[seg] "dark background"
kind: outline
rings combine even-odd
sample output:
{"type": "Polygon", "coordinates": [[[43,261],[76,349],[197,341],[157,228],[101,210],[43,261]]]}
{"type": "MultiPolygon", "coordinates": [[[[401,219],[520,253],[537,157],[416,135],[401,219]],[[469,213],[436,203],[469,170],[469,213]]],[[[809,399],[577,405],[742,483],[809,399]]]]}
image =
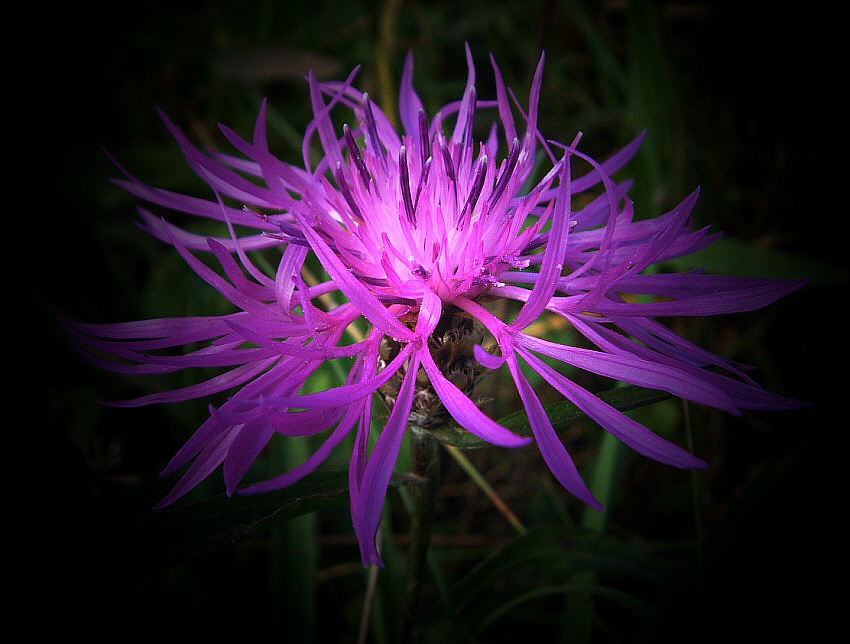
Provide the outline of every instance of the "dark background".
{"type": "MultiPolygon", "coordinates": [[[[815,7],[783,11],[772,4],[686,2],[625,3],[523,2],[401,2],[389,31],[382,31],[388,6],[372,2],[328,3],[149,2],[129,10],[63,7],[32,18],[38,32],[20,52],[25,83],[8,100],[28,116],[22,129],[10,118],[6,126],[23,151],[22,202],[11,214],[20,228],[10,244],[10,281],[24,287],[25,316],[10,311],[16,385],[8,405],[23,412],[9,427],[26,445],[12,454],[22,473],[9,482],[8,495],[26,500],[19,525],[26,548],[24,599],[52,612],[65,606],[69,628],[97,637],[131,633],[159,614],[202,634],[239,618],[206,611],[202,602],[171,601],[165,579],[120,579],[106,573],[134,554],[102,539],[111,526],[142,515],[171,484],[155,475],[193,430],[198,408],[113,410],[97,402],[140,394],[140,384],[102,373],[76,354],[57,317],[102,323],[171,314],[211,305],[202,293],[186,303],[192,276],[134,226],[134,201],[108,182],[118,174],[102,148],[151,185],[197,191],[155,111],[159,106],[197,141],[222,144],[216,122],[249,133],[259,96],[266,96],[297,134],[306,124],[308,103],[303,74],[311,64],[323,78],[341,78],[362,62],[359,86],[382,98],[379,61],[388,61],[394,91],[405,51],[415,50],[415,84],[429,108],[459,96],[466,76],[463,41],[470,42],[483,86],[490,81],[486,55],[491,50],[522,103],[540,50],[547,51],[540,127],[553,139],[568,140],[581,128],[588,151],[603,156],[647,126],[650,151],[638,160],[636,202],[655,214],[702,186],[696,218],[772,258],[762,265],[730,257],[724,266],[766,267],[774,277],[814,277],[809,287],[760,313],[682,327],[705,346],[758,366],[757,379],[773,391],[813,403],[806,411],[749,413],[738,419],[696,410],[707,433],[698,441],[713,470],[703,480],[704,521],[713,551],[707,585],[708,613],[668,604],[687,642],[716,627],[754,635],[795,634],[815,637],[831,615],[844,574],[840,449],[846,427],[840,397],[846,342],[843,302],[847,282],[845,188],[838,176],[844,122],[834,90],[843,82],[830,35],[836,18],[815,7]],[[620,84],[611,63],[626,75],[620,84]]],[[[631,471],[630,505],[613,518],[612,530],[624,539],[679,538],[685,518],[664,510],[665,496],[642,497],[660,488],[639,465],[631,471]]],[[[197,574],[198,585],[227,582],[249,601],[263,595],[258,568],[212,559],[213,575],[197,574]]],[[[293,163],[301,158],[282,127],[276,130],[281,157],[293,163]]],[[[266,615],[255,606],[254,632],[266,615]]],[[[351,617],[338,615],[328,620],[344,625],[351,617]]]]}

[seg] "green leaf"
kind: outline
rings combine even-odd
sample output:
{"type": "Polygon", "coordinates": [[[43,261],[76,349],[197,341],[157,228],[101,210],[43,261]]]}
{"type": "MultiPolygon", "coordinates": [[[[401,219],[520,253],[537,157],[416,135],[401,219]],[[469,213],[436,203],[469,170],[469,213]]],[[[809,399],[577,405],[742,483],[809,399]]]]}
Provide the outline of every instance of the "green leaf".
{"type": "MultiPolygon", "coordinates": [[[[157,511],[121,528],[116,538],[126,542],[126,546],[134,555],[134,564],[142,568],[162,568],[188,562],[244,540],[262,530],[267,529],[299,516],[320,510],[345,501],[348,497],[347,472],[316,472],[282,490],[262,494],[228,497],[222,495],[204,502],[157,511]]],[[[392,485],[415,485],[419,481],[411,477],[394,477],[392,485]]]]}
{"type": "MultiPolygon", "coordinates": [[[[269,577],[269,590],[272,598],[273,612],[278,628],[302,644],[311,644],[316,641],[316,577],[319,558],[318,533],[318,522],[315,513],[305,513],[271,529],[271,559],[268,567],[269,577]]],[[[285,444],[278,442],[273,458],[283,471],[296,467],[307,459],[311,453],[309,437],[290,437],[285,444]]]]}
{"type": "Polygon", "coordinates": [[[602,505],[607,510],[600,512],[589,506],[585,507],[581,523],[582,527],[591,531],[604,532],[611,512],[616,485],[622,473],[624,457],[628,450],[625,444],[611,434],[606,432],[602,437],[598,454],[595,460],[589,486],[593,495],[602,505]]]}
{"type": "MultiPolygon", "coordinates": [[[[625,411],[668,399],[672,396],[667,392],[632,386],[616,388],[597,394],[597,397],[621,411],[625,411]]],[[[428,430],[444,443],[462,449],[471,449],[489,446],[487,442],[482,440],[465,430],[455,425],[428,430]]],[[[544,407],[555,431],[560,431],[577,422],[588,418],[579,408],[567,401],[560,401],[544,407]]],[[[497,422],[519,435],[526,436],[531,434],[531,428],[526,413],[522,410],[508,415],[497,422]]]]}

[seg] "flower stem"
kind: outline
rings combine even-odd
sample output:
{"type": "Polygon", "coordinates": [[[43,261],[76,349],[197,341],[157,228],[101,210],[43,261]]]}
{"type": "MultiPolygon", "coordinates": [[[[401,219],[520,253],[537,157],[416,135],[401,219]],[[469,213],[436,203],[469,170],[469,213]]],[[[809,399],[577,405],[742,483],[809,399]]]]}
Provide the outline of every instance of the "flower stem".
{"type": "Polygon", "coordinates": [[[366,644],[367,639],[368,627],[377,582],[378,574],[380,569],[376,564],[369,567],[368,577],[368,581],[365,599],[361,615],[361,619],[357,642],[360,644],[366,644]]]}
{"type": "Polygon", "coordinates": [[[422,588],[422,581],[431,534],[434,507],[440,471],[440,444],[431,434],[411,426],[412,473],[424,480],[424,484],[411,487],[412,506],[408,563],[404,585],[396,642],[405,644],[411,641],[422,588]]]}

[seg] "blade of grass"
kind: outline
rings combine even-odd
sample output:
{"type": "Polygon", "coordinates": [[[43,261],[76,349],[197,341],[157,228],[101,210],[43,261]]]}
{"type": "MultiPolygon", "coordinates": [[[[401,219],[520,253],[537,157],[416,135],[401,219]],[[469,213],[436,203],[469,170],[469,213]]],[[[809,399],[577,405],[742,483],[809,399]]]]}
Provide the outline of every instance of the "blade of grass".
{"type": "Polygon", "coordinates": [[[446,448],[448,452],[470,478],[487,496],[499,512],[517,530],[518,534],[524,534],[528,531],[498,494],[464,454],[460,449],[447,444],[446,448]]]}
{"type": "Polygon", "coordinates": [[[606,39],[592,19],[584,3],[579,0],[565,0],[564,6],[567,13],[582,37],[589,49],[597,71],[597,76],[601,82],[606,105],[617,105],[621,103],[627,87],[627,78],[606,39]]]}
{"type": "Polygon", "coordinates": [[[553,595],[564,594],[568,595],[577,594],[584,596],[593,596],[603,598],[618,603],[646,621],[658,621],[660,617],[650,604],[629,593],[595,584],[587,584],[575,583],[541,587],[517,596],[499,607],[484,618],[477,633],[481,632],[504,615],[522,605],[533,600],[553,595]]]}
{"type": "Polygon", "coordinates": [[[655,3],[642,0],[634,0],[627,4],[628,49],[629,71],[628,106],[634,123],[628,124],[629,130],[646,129],[648,134],[635,160],[636,180],[635,203],[650,203],[653,211],[668,206],[667,199],[680,193],[684,172],[682,137],[682,120],[679,116],[678,102],[666,53],[661,22],[655,3]],[[649,200],[639,197],[640,190],[649,190],[649,200]]]}
{"type": "MultiPolygon", "coordinates": [[[[602,437],[600,448],[595,461],[589,487],[594,496],[606,509],[601,512],[589,507],[585,509],[581,522],[581,527],[586,530],[598,533],[605,532],[610,509],[613,499],[613,492],[621,470],[626,446],[606,431],[602,437]]],[[[593,628],[594,607],[592,595],[588,592],[577,590],[567,595],[561,626],[561,641],[573,644],[590,641],[593,628]]],[[[579,588],[595,586],[597,577],[594,571],[581,571],[572,576],[573,583],[579,588]]]]}
{"type": "MultiPolygon", "coordinates": [[[[307,513],[272,529],[272,550],[270,566],[270,594],[273,605],[273,614],[277,616],[277,632],[285,632],[296,640],[308,644],[315,641],[316,595],[316,577],[318,561],[318,527],[315,513],[307,513]]],[[[295,467],[308,457],[311,451],[306,437],[301,439],[292,438],[278,452],[278,458],[286,470],[295,467]]]]}

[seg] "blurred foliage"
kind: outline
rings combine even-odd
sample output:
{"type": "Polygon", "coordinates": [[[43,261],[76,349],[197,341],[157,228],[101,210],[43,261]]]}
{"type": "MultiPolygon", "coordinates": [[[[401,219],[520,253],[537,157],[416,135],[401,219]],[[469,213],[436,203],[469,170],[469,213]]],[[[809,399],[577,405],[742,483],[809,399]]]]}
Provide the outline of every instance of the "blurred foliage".
{"type": "MultiPolygon", "coordinates": [[[[493,94],[487,54],[491,51],[523,104],[541,50],[547,52],[539,125],[547,137],[564,141],[582,130],[584,150],[602,158],[646,128],[646,143],[628,171],[639,216],[655,216],[701,185],[696,222],[727,233],[721,244],[697,259],[713,271],[814,280],[809,288],[761,312],[710,319],[671,319],[672,327],[699,345],[756,367],[755,378],[773,391],[815,403],[808,411],[748,413],[736,417],[667,400],[630,412],[661,434],[692,449],[712,466],[708,473],[684,473],[622,451],[605,460],[611,499],[603,520],[584,519],[585,509],[553,482],[535,449],[470,451],[468,457],[530,531],[519,535],[459,467],[447,458],[438,497],[428,581],[417,636],[424,642],[504,642],[523,637],[552,642],[696,642],[733,627],[742,635],[814,634],[827,601],[806,596],[830,554],[827,468],[821,461],[833,438],[816,356],[829,351],[813,320],[832,288],[846,288],[845,238],[830,218],[836,206],[824,180],[826,145],[820,87],[811,72],[819,58],[817,45],[802,46],[801,36],[820,27],[815,16],[777,9],[744,11],[737,3],[563,0],[489,1],[215,2],[154,0],[125,10],[64,5],[52,11],[44,36],[49,64],[32,66],[42,172],[51,192],[46,206],[35,192],[47,252],[33,274],[32,307],[46,356],[30,360],[39,391],[36,431],[47,428],[30,465],[45,484],[36,494],[38,583],[64,609],[64,628],[95,641],[138,635],[273,637],[280,642],[355,642],[367,586],[345,504],[322,506],[304,520],[263,529],[183,564],[137,569],[131,538],[104,538],[142,519],[174,482],[157,473],[206,415],[206,401],[130,411],[99,406],[100,401],[131,397],[165,385],[106,375],[74,352],[56,316],[94,322],[223,312],[221,301],[168,250],[133,226],[135,201],[109,181],[120,174],[102,148],[130,172],[152,185],[204,195],[155,112],[159,107],[201,145],[222,146],[217,122],[248,134],[263,96],[268,98],[272,150],[290,163],[301,159],[301,134],[310,114],[304,74],[311,67],[324,79],[342,78],[359,63],[358,86],[391,107],[405,51],[415,52],[414,83],[429,110],[461,95],[466,77],[464,42],[469,43],[477,64],[480,96],[493,94]]],[[[388,493],[382,540],[386,569],[378,576],[368,641],[391,642],[408,525],[402,486],[388,493]]],[[[581,470],[600,484],[594,468],[605,448],[597,427],[576,421],[561,432],[581,470]]],[[[212,498],[222,491],[216,476],[189,495],[189,502],[212,498]]],[[[283,450],[258,463],[257,476],[299,453],[283,450]]],[[[513,391],[500,396],[500,416],[517,408],[513,391]]],[[[344,450],[329,461],[328,472],[346,468],[344,450]]]]}

